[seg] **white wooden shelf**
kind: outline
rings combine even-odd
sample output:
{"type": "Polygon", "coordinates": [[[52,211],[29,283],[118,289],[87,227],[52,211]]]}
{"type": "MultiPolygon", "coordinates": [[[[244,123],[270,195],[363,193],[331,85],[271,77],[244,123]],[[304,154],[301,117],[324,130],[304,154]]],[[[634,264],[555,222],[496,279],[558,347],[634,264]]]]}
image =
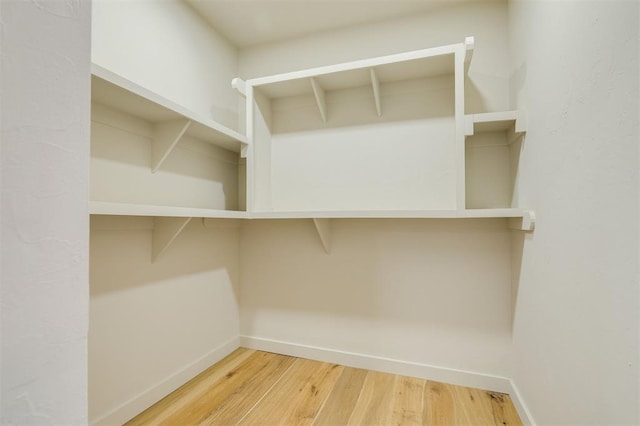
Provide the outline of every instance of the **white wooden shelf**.
{"type": "Polygon", "coordinates": [[[202,117],[187,109],[118,75],[95,64],[92,64],[92,101],[132,115],[150,122],[154,124],[154,143],[152,157],[152,168],[154,172],[159,168],[184,134],[234,152],[241,152],[248,143],[247,137],[211,119],[202,117]]]}
{"type": "Polygon", "coordinates": [[[186,217],[209,218],[225,218],[238,219],[249,218],[245,211],[221,210],[181,207],[120,203],[109,202],[91,201],[89,207],[90,214],[95,215],[135,216],[164,217],[186,217]]]}
{"type": "MultiPolygon", "coordinates": [[[[356,61],[251,79],[244,81],[235,78],[231,85],[245,96],[247,86],[258,89],[270,99],[307,95],[315,96],[322,122],[328,122],[328,115],[324,92],[371,86],[377,115],[382,116],[383,107],[381,101],[380,88],[381,84],[447,75],[454,75],[456,67],[454,54],[462,48],[459,43],[356,61]]],[[[462,45],[465,64],[470,62],[473,53],[474,37],[467,37],[462,45]]]]}
{"type": "MultiPolygon", "coordinates": [[[[372,80],[370,70],[374,69],[379,83],[407,80],[455,73],[454,54],[458,48],[459,44],[454,44],[384,56],[380,57],[314,68],[298,71],[251,79],[246,81],[247,85],[261,88],[266,95],[272,98],[293,96],[304,94],[310,94],[312,89],[308,80],[315,77],[325,90],[337,90],[370,85],[372,80]]],[[[473,38],[468,38],[467,45],[473,46],[473,38]]]]}
{"type": "Polygon", "coordinates": [[[477,133],[488,132],[507,131],[511,130],[517,135],[526,132],[526,122],[524,112],[513,110],[512,111],[494,112],[489,113],[471,114],[465,115],[465,136],[471,136],[477,133]]]}
{"type": "MultiPolygon", "coordinates": [[[[463,43],[431,48],[246,80],[234,79],[232,84],[246,99],[247,114],[246,127],[247,137],[214,121],[198,117],[191,112],[94,64],[92,70],[92,100],[149,122],[153,125],[151,171],[158,169],[183,136],[187,135],[247,156],[246,211],[238,211],[94,201],[89,204],[91,215],[146,216],[154,218],[152,257],[154,261],[166,250],[193,218],[246,219],[311,219],[325,252],[331,252],[332,219],[452,219],[505,218],[511,228],[531,232],[536,224],[533,211],[521,208],[464,208],[473,205],[478,207],[509,206],[510,189],[502,184],[499,201],[489,197],[482,199],[485,205],[465,201],[466,182],[465,140],[488,149],[471,164],[486,168],[506,159],[507,145],[526,130],[525,115],[520,111],[510,111],[464,115],[464,75],[469,67],[474,47],[474,37],[467,37],[463,43]],[[379,123],[377,118],[343,117],[336,113],[336,122],[332,121],[330,109],[349,114],[353,105],[339,102],[356,95],[355,105],[365,107],[371,101],[371,111],[381,118],[385,111],[385,101],[388,111],[384,120],[404,123],[408,117],[419,120],[420,129],[433,132],[436,138],[454,138],[457,151],[453,174],[447,169],[436,175],[450,177],[434,190],[419,192],[426,195],[440,191],[455,192],[455,202],[428,199],[421,210],[396,209],[362,210],[345,208],[341,210],[305,210],[280,211],[271,209],[269,194],[271,183],[271,144],[274,140],[266,121],[271,121],[271,103],[264,99],[278,100],[280,111],[303,108],[305,116],[279,114],[281,120],[311,119],[311,125],[303,131],[316,130],[316,108],[322,122],[335,129],[379,123]],[[438,100],[439,110],[421,110],[421,116],[415,113],[416,106],[424,107],[424,94],[438,100]],[[508,142],[492,143],[503,136],[490,134],[473,138],[477,133],[506,132],[508,142]],[[440,210],[430,210],[428,205],[452,207],[440,210]],[[435,112],[439,120],[423,120],[435,112]],[[265,120],[263,113],[268,113],[270,120],[265,120]],[[495,161],[494,151],[500,151],[495,161]],[[259,206],[254,191],[258,192],[259,206]]],[[[509,178],[506,165],[502,175],[489,174],[488,187],[509,178]]],[[[291,129],[276,126],[274,132],[282,142],[291,129]]],[[[434,148],[443,158],[449,158],[450,152],[436,144],[434,148]]],[[[376,133],[374,139],[384,154],[385,141],[376,133]]],[[[415,129],[396,126],[396,131],[415,134],[415,129]]],[[[298,204],[304,209],[304,200],[298,204]]],[[[299,156],[288,160],[297,161],[299,156]]]]}

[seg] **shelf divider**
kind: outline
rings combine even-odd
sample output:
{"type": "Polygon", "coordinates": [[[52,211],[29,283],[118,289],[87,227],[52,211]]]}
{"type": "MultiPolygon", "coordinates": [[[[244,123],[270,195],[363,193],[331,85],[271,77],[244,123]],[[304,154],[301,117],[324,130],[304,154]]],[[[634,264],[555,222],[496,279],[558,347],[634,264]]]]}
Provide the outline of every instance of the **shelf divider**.
{"type": "Polygon", "coordinates": [[[327,123],[327,112],[326,107],[325,92],[320,85],[315,77],[311,77],[310,80],[312,88],[321,117],[323,122],[327,123]]]}
{"type": "Polygon", "coordinates": [[[165,122],[157,123],[154,127],[154,135],[152,149],[152,160],[151,158],[152,172],[154,173],[160,168],[168,156],[188,129],[191,123],[191,121],[187,119],[176,119],[165,122]]]}
{"type": "Polygon", "coordinates": [[[152,264],[156,261],[161,254],[165,252],[168,247],[174,242],[177,237],[191,220],[191,217],[154,217],[154,228],[152,232],[152,264]]]}
{"type": "Polygon", "coordinates": [[[327,218],[313,218],[312,220],[314,224],[320,238],[323,247],[326,253],[330,255],[331,241],[331,219],[327,218]]]}
{"type": "Polygon", "coordinates": [[[378,117],[382,116],[381,102],[380,93],[380,86],[378,78],[374,68],[369,69],[372,86],[375,104],[376,110],[378,117]]]}

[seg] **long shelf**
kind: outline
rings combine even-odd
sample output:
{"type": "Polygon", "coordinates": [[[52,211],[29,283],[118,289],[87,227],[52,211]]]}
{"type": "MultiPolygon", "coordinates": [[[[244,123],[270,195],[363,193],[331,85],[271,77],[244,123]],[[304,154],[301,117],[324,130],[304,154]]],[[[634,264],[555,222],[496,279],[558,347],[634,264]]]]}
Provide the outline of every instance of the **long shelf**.
{"type": "Polygon", "coordinates": [[[92,76],[92,101],[105,105],[148,121],[155,124],[163,124],[180,122],[184,123],[177,132],[177,138],[185,134],[234,152],[241,152],[242,147],[249,143],[246,136],[211,119],[202,117],[187,109],[98,65],[92,64],[91,68],[92,76]]]}
{"type": "Polygon", "coordinates": [[[151,258],[154,263],[168,248],[194,217],[203,218],[247,219],[311,219],[326,253],[330,253],[331,247],[331,219],[370,219],[379,218],[396,219],[400,218],[431,219],[490,218],[505,218],[509,220],[509,227],[517,230],[532,231],[535,226],[535,214],[530,210],[514,208],[492,209],[446,210],[410,210],[388,211],[307,211],[285,212],[258,212],[250,213],[246,212],[163,206],[102,202],[92,201],[90,205],[90,215],[136,216],[147,216],[154,217],[154,226],[152,236],[152,251],[151,258]]]}
{"type": "MultiPolygon", "coordinates": [[[[311,92],[311,87],[308,80],[315,77],[325,90],[336,90],[364,86],[371,84],[370,70],[374,68],[378,82],[382,83],[448,74],[453,74],[455,66],[453,56],[460,47],[460,43],[373,58],[285,73],[246,80],[247,85],[261,88],[268,97],[281,97],[292,96],[311,92]]],[[[467,46],[471,46],[466,53],[470,58],[473,44],[473,38],[468,38],[465,42],[467,46]]]]}
{"type": "Polygon", "coordinates": [[[270,99],[307,95],[315,98],[323,122],[327,122],[327,109],[325,101],[325,92],[335,91],[369,86],[372,91],[377,115],[382,116],[382,109],[380,86],[387,83],[450,75],[456,73],[456,54],[463,55],[465,65],[469,64],[473,53],[474,43],[473,37],[467,37],[463,43],[453,44],[337,64],[268,76],[255,78],[245,81],[235,78],[231,84],[243,95],[247,96],[247,88],[258,89],[270,99]]]}
{"type": "Polygon", "coordinates": [[[99,215],[117,215],[140,216],[169,217],[233,218],[238,219],[313,219],[326,218],[330,219],[349,218],[357,219],[376,218],[408,218],[441,219],[470,218],[522,218],[531,215],[531,210],[516,208],[451,210],[400,210],[314,211],[287,211],[251,212],[194,208],[120,203],[92,201],[90,205],[90,214],[99,215]]]}
{"type": "Polygon", "coordinates": [[[369,218],[423,218],[427,219],[432,218],[437,219],[460,218],[520,218],[527,215],[529,211],[525,209],[515,208],[501,208],[497,209],[479,209],[457,210],[386,210],[338,211],[299,211],[277,212],[255,212],[249,213],[249,218],[254,219],[288,219],[311,218],[360,218],[364,219],[369,218]]]}

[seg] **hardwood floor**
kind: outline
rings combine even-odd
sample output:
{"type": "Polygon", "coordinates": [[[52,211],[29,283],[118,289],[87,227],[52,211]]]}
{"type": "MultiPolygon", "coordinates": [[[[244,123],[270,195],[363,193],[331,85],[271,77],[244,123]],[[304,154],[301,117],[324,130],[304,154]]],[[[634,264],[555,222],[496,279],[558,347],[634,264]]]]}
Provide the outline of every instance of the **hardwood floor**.
{"type": "Polygon", "coordinates": [[[127,425],[169,425],[173,426],[200,425],[522,425],[520,419],[508,395],[499,393],[348,367],[241,348],[207,370],[130,421],[127,425]]]}

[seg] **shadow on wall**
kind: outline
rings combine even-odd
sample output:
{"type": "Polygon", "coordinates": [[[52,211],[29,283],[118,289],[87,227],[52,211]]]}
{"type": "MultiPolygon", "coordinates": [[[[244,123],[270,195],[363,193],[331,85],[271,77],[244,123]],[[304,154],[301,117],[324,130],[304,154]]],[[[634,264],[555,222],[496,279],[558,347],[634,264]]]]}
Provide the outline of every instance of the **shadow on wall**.
{"type": "Polygon", "coordinates": [[[511,256],[512,260],[511,275],[511,304],[512,310],[511,314],[512,322],[512,327],[516,317],[518,301],[518,295],[520,287],[522,272],[522,264],[525,242],[533,240],[533,233],[527,232],[513,232],[511,238],[511,247],[512,251],[511,256]]]}
{"type": "Polygon", "coordinates": [[[91,222],[90,273],[90,290],[91,296],[120,291],[140,286],[149,285],[176,278],[218,271],[222,271],[228,277],[225,281],[230,281],[235,293],[238,283],[238,234],[237,223],[231,222],[228,227],[222,226],[216,229],[205,229],[201,220],[193,219],[178,237],[156,261],[152,264],[152,240],[153,218],[145,217],[128,217],[92,216],[91,222]]]}

